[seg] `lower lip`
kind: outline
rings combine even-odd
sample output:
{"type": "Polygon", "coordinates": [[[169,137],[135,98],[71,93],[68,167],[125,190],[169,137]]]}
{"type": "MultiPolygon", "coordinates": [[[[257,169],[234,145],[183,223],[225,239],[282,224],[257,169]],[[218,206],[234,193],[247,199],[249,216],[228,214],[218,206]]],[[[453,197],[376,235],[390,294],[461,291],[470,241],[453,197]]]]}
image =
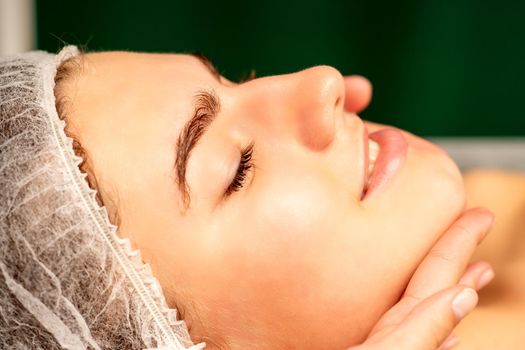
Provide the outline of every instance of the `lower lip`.
{"type": "Polygon", "coordinates": [[[392,128],[386,128],[370,134],[368,137],[379,144],[380,149],[376,163],[372,173],[370,176],[369,187],[362,195],[361,201],[370,197],[372,193],[374,193],[388,184],[402,166],[406,158],[408,147],[407,141],[400,131],[392,128]]]}

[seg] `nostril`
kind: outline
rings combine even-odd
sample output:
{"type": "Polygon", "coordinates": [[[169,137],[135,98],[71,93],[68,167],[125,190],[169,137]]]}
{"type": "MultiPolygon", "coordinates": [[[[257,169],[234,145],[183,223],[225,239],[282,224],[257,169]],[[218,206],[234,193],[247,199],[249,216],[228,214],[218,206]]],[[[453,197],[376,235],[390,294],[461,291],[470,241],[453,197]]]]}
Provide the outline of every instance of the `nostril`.
{"type": "Polygon", "coordinates": [[[297,119],[296,127],[300,130],[300,137],[303,145],[314,151],[323,151],[331,145],[335,134],[335,121],[338,115],[342,114],[345,96],[344,93],[345,87],[344,82],[344,78],[338,70],[333,67],[325,65],[321,65],[303,71],[295,76],[298,78],[296,86],[301,86],[296,91],[294,102],[295,115],[297,119]]]}
{"type": "Polygon", "coordinates": [[[344,106],[345,90],[345,82],[344,77],[339,70],[331,66],[320,66],[318,73],[320,73],[320,80],[322,85],[324,85],[323,92],[327,100],[325,102],[329,103],[333,106],[335,110],[342,110],[344,106]]]}
{"type": "Polygon", "coordinates": [[[342,96],[338,96],[335,103],[335,108],[338,109],[340,108],[343,103],[343,98],[342,96]]]}

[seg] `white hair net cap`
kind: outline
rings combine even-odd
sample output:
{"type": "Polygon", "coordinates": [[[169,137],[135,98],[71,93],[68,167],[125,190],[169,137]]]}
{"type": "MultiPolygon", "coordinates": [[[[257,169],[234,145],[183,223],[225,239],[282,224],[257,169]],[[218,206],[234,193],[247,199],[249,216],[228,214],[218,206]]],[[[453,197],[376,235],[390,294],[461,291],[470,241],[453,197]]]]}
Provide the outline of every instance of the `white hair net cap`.
{"type": "Polygon", "coordinates": [[[59,118],[55,107],[54,84],[57,67],[68,58],[80,54],[76,46],[67,46],[58,55],[37,51],[0,58],[0,348],[5,349],[170,349],[204,349],[205,343],[194,345],[191,340],[185,322],[177,319],[177,310],[168,308],[158,280],[154,278],[149,265],[143,264],[139,251],[133,251],[128,240],[118,237],[116,226],[110,223],[106,208],[99,205],[95,198],[96,192],[90,188],[78,166],[83,160],[73,152],[73,140],[64,133],[65,122],[59,118]]]}

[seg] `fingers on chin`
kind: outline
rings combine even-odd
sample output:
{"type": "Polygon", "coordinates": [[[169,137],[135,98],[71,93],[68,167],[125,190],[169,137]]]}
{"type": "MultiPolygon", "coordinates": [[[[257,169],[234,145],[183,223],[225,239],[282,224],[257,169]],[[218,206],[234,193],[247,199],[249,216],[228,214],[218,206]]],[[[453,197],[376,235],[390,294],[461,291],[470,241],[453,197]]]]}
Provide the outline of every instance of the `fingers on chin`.
{"type": "Polygon", "coordinates": [[[494,279],[495,275],[494,271],[489,263],[485,261],[479,261],[470,264],[461,278],[459,284],[471,287],[479,291],[487,285],[494,279]]]}

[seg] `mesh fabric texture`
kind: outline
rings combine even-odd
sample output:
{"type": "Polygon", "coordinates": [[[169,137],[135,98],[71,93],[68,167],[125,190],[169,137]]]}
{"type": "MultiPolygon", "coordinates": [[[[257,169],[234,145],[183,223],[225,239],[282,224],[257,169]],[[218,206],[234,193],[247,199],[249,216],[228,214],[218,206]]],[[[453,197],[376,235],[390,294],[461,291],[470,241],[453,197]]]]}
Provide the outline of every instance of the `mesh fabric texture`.
{"type": "Polygon", "coordinates": [[[177,319],[177,310],[168,308],[159,283],[154,277],[149,266],[143,263],[139,252],[132,250],[130,242],[117,236],[117,227],[111,224],[105,207],[100,207],[95,198],[96,192],[90,188],[83,173],[78,167],[83,160],[74,154],[72,140],[64,132],[65,122],[59,118],[55,107],[54,80],[58,66],[65,60],[79,53],[75,46],[66,46],[58,55],[37,51],[0,58],[0,349],[170,349],[204,349],[205,343],[193,345],[184,321],[177,319]]]}

